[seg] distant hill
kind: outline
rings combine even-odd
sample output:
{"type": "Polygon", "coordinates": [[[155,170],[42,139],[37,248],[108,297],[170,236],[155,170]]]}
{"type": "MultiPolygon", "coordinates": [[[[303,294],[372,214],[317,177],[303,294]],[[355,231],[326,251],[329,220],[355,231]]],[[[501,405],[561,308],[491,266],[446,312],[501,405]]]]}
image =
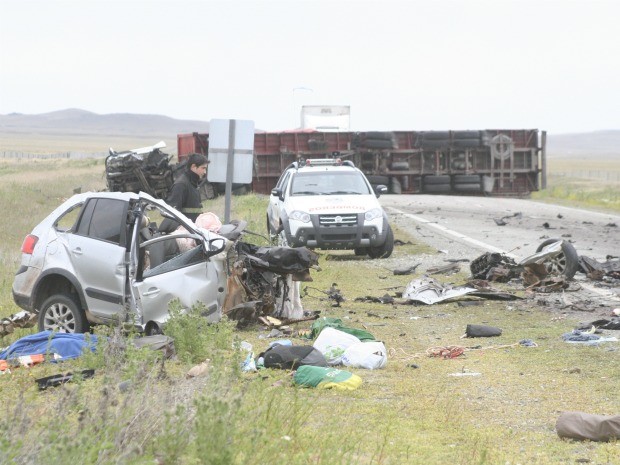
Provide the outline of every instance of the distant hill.
{"type": "Polygon", "coordinates": [[[6,115],[0,115],[0,132],[7,133],[26,133],[30,132],[56,134],[67,134],[120,135],[167,136],[190,132],[203,132],[208,131],[209,123],[204,121],[186,120],[180,120],[160,115],[118,113],[102,115],[79,109],[68,109],[48,113],[33,115],[14,113],[6,115]]]}

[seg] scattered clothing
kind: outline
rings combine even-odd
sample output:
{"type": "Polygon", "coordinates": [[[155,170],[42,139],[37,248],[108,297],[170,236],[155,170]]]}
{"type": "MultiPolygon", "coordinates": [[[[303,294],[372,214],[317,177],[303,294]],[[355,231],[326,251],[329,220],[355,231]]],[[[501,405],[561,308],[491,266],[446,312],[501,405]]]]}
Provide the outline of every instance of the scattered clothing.
{"type": "Polygon", "coordinates": [[[304,387],[313,387],[321,389],[354,390],[361,386],[362,380],[359,376],[347,371],[337,369],[312,366],[303,366],[298,368],[294,375],[293,379],[295,384],[304,387]]]}
{"type": "Polygon", "coordinates": [[[582,440],[601,441],[608,441],[616,439],[620,439],[620,415],[609,416],[597,415],[580,412],[563,412],[558,419],[556,423],[556,430],[559,437],[582,440]]]}

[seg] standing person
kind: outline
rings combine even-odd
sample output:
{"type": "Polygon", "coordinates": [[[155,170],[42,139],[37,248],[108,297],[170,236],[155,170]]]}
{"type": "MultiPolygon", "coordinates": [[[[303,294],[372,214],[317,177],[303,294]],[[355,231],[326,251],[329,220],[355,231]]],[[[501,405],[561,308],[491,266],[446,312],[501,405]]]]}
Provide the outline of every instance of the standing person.
{"type": "MultiPolygon", "coordinates": [[[[167,197],[166,202],[181,212],[194,222],[202,210],[201,196],[198,187],[200,182],[206,174],[208,159],[202,154],[194,153],[188,156],[186,167],[184,171],[175,181],[167,197]]],[[[174,221],[167,219],[162,222],[160,231],[166,232],[170,232],[178,226],[174,221]]]]}

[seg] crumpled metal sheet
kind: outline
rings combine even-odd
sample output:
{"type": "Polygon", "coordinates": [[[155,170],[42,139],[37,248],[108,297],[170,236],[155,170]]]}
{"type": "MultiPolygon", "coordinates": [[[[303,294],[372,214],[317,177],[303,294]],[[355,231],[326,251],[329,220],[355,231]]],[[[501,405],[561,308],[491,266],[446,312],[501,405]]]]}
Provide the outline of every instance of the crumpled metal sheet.
{"type": "Polygon", "coordinates": [[[417,279],[410,282],[403,293],[402,297],[407,300],[421,302],[429,305],[478,291],[472,287],[454,287],[450,285],[443,284],[431,278],[425,278],[417,279]]]}

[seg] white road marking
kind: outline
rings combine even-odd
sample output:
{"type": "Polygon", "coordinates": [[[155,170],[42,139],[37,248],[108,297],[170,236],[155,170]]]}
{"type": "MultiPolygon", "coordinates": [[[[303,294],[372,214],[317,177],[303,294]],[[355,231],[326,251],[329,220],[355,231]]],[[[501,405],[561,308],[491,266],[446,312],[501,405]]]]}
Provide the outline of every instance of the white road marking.
{"type": "Polygon", "coordinates": [[[406,213],[393,207],[387,207],[391,212],[396,213],[411,219],[427,227],[435,229],[447,236],[455,238],[463,242],[474,246],[483,250],[504,254],[509,257],[515,259],[519,259],[517,256],[501,249],[486,243],[470,237],[439,224],[415,215],[406,213]]]}

